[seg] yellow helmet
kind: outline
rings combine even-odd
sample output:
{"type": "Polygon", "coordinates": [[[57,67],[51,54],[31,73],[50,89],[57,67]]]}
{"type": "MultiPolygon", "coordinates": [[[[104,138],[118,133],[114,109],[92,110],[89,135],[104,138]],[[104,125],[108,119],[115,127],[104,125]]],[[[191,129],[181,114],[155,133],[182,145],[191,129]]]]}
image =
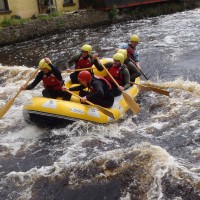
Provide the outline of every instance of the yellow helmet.
{"type": "Polygon", "coordinates": [[[120,62],[122,65],[124,62],[124,55],[121,53],[117,53],[113,55],[113,60],[121,61],[120,62]]]}
{"type": "Polygon", "coordinates": [[[132,35],[130,38],[131,43],[132,42],[136,42],[139,43],[139,37],[136,35],[132,35]]]}
{"type": "Polygon", "coordinates": [[[127,50],[125,49],[120,49],[116,52],[119,53],[120,53],[124,55],[124,60],[126,60],[127,56],[127,50]]]}
{"type": "Polygon", "coordinates": [[[44,59],[42,59],[41,61],[40,59],[39,66],[40,69],[46,68],[50,70],[51,70],[51,67],[46,63],[44,59]]]}
{"type": "Polygon", "coordinates": [[[89,55],[91,55],[92,49],[93,48],[89,45],[86,44],[82,46],[81,49],[81,50],[86,51],[87,51],[89,55]]]}

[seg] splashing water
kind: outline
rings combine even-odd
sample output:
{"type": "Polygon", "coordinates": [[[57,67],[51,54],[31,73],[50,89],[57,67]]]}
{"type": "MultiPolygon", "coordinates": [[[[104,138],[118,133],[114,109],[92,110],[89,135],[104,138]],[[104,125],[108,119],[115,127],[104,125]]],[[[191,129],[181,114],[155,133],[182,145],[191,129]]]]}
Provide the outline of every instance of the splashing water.
{"type": "Polygon", "coordinates": [[[42,85],[38,85],[34,90],[21,92],[4,118],[0,120],[0,171],[0,199],[62,199],[99,200],[103,199],[138,200],[156,200],[187,199],[198,200],[200,195],[199,164],[200,146],[200,91],[198,62],[199,58],[199,15],[200,9],[143,20],[133,21],[92,29],[75,30],[60,34],[0,49],[2,56],[0,70],[0,106],[4,105],[19,89],[27,80],[35,69],[21,65],[29,62],[33,68],[36,58],[43,54],[49,56],[57,63],[61,63],[65,53],[69,56],[78,50],[81,44],[86,42],[94,44],[93,48],[99,51],[102,55],[111,57],[119,42],[127,40],[134,30],[141,38],[140,49],[142,70],[150,77],[151,81],[141,81],[145,84],[167,89],[170,93],[170,97],[151,92],[141,92],[136,101],[141,105],[141,111],[138,116],[128,111],[118,122],[104,125],[81,121],[74,123],[64,128],[56,129],[40,128],[25,122],[22,115],[23,104],[33,97],[41,95],[42,85]],[[17,54],[15,59],[11,59],[16,50],[20,53],[21,61],[17,54]],[[23,53],[26,48],[27,57],[23,53]],[[49,46],[43,45],[48,41],[49,46]],[[74,33],[77,37],[74,42],[74,33]]]}

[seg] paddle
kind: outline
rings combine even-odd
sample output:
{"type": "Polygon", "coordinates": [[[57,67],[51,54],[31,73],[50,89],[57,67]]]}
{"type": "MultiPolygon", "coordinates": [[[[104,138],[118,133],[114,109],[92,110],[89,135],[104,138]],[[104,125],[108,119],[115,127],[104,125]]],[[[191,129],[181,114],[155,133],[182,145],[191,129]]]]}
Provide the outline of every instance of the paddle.
{"type": "MultiPolygon", "coordinates": [[[[14,101],[18,95],[19,95],[22,90],[21,87],[20,89],[15,96],[4,105],[0,110],[0,119],[3,117],[10,108],[14,102],[14,101]]],[[[36,70],[35,71],[32,75],[24,85],[25,88],[31,80],[35,77],[39,70],[39,68],[36,70]]]]}
{"type": "MultiPolygon", "coordinates": [[[[90,105],[94,106],[100,111],[106,115],[114,119],[115,119],[115,118],[112,112],[109,111],[103,107],[102,107],[99,105],[94,104],[91,102],[87,100],[86,99],[86,103],[88,103],[90,105]]],[[[78,95],[72,92],[67,89],[66,90],[66,91],[80,99],[81,99],[83,98],[78,95]]]]}
{"type": "MultiPolygon", "coordinates": [[[[149,80],[142,71],[142,70],[137,67],[137,68],[142,74],[145,78],[147,80],[149,80]]],[[[136,63],[135,65],[137,66],[136,63]]]]}
{"type": "Polygon", "coordinates": [[[135,61],[130,58],[129,58],[131,61],[135,66],[141,73],[145,78],[147,80],[149,80],[139,67],[137,65],[135,61]]]}
{"type": "Polygon", "coordinates": [[[80,71],[91,70],[96,68],[91,67],[90,68],[86,68],[76,69],[70,69],[70,72],[64,71],[61,72],[63,73],[68,73],[80,71]]]}
{"type": "MultiPolygon", "coordinates": [[[[126,102],[131,109],[135,114],[138,114],[140,110],[140,108],[133,98],[128,94],[124,91],[121,90],[123,96],[126,102]]],[[[118,88],[119,88],[119,84],[117,82],[109,72],[103,64],[102,65],[104,69],[113,81],[118,88]]]]}
{"type": "MultiPolygon", "coordinates": [[[[142,89],[147,90],[151,90],[157,93],[162,94],[168,96],[169,96],[169,92],[165,90],[150,86],[146,86],[132,82],[129,83],[135,84],[141,87],[142,89]]],[[[145,78],[147,80],[149,80],[138,66],[137,66],[135,61],[130,58],[129,58],[137,68],[142,74],[145,78]]]]}
{"type": "Polygon", "coordinates": [[[133,84],[137,85],[141,87],[141,89],[148,91],[150,90],[155,92],[161,94],[168,96],[169,96],[169,92],[165,90],[150,86],[143,85],[133,82],[129,82],[132,84],[133,84]]]}

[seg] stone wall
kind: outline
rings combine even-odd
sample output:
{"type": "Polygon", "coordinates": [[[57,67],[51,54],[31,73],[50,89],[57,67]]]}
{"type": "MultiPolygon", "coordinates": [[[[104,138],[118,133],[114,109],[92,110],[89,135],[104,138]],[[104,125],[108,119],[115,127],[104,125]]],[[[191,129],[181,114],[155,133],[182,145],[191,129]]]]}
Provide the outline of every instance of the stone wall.
{"type": "Polygon", "coordinates": [[[87,27],[94,25],[98,25],[110,23],[111,21],[108,12],[91,10],[92,11],[78,11],[70,12],[65,14],[61,17],[55,17],[50,20],[46,20],[36,19],[31,21],[27,23],[16,26],[4,27],[6,28],[0,28],[0,46],[7,45],[13,43],[20,42],[37,37],[47,34],[59,32],[63,31],[67,29],[71,29],[87,27]]]}
{"type": "MultiPolygon", "coordinates": [[[[153,9],[153,14],[159,15],[172,13],[178,11],[182,11],[186,9],[192,9],[200,6],[199,0],[189,0],[191,1],[183,0],[179,0],[173,7],[169,3],[161,4],[156,8],[155,4],[150,10],[150,4],[146,9],[141,6],[138,8],[132,8],[121,10],[121,13],[116,12],[116,15],[114,11],[114,16],[115,17],[111,16],[111,11],[84,10],[80,10],[66,13],[61,16],[54,17],[50,20],[35,19],[23,24],[16,26],[5,27],[5,28],[0,27],[0,46],[3,46],[11,44],[28,40],[34,38],[42,36],[46,34],[51,34],[61,32],[70,29],[82,28],[101,25],[116,22],[132,19],[137,19],[147,17],[152,17],[152,12],[147,13],[153,9]],[[134,9],[136,11],[134,15],[133,13],[134,9]],[[161,9],[162,7],[167,9],[161,9]],[[163,6],[168,6],[168,8],[163,6]],[[126,13],[129,12],[129,14],[126,13]]],[[[117,9],[111,10],[116,11],[117,9]]]]}

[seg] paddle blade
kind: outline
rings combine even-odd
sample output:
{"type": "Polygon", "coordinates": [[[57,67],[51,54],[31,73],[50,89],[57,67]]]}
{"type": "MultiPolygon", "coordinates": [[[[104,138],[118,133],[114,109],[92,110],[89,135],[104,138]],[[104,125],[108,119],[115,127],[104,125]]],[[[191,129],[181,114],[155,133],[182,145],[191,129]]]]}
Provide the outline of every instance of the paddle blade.
{"type": "Polygon", "coordinates": [[[140,111],[140,107],[139,106],[135,101],[130,95],[123,91],[122,92],[123,96],[126,102],[131,109],[135,114],[138,114],[140,111]]]}
{"type": "Polygon", "coordinates": [[[96,108],[97,106],[97,109],[106,115],[114,119],[115,119],[115,117],[112,112],[111,112],[104,108],[98,105],[94,105],[96,108]]]}
{"type": "Polygon", "coordinates": [[[0,119],[3,117],[10,108],[12,105],[14,101],[14,99],[9,100],[1,109],[0,107],[0,119]]]}
{"type": "Polygon", "coordinates": [[[136,84],[139,85],[142,89],[144,91],[151,91],[161,94],[168,96],[169,96],[169,92],[165,90],[158,88],[150,86],[145,86],[140,84],[136,84]]]}
{"type": "Polygon", "coordinates": [[[152,87],[146,86],[150,88],[150,90],[154,91],[154,92],[168,96],[169,96],[169,92],[165,90],[154,87],[152,87]]]}
{"type": "Polygon", "coordinates": [[[131,82],[129,83],[137,85],[142,88],[140,89],[143,91],[154,91],[154,92],[168,96],[169,96],[169,92],[165,90],[155,87],[144,85],[139,84],[137,83],[131,82]]]}

